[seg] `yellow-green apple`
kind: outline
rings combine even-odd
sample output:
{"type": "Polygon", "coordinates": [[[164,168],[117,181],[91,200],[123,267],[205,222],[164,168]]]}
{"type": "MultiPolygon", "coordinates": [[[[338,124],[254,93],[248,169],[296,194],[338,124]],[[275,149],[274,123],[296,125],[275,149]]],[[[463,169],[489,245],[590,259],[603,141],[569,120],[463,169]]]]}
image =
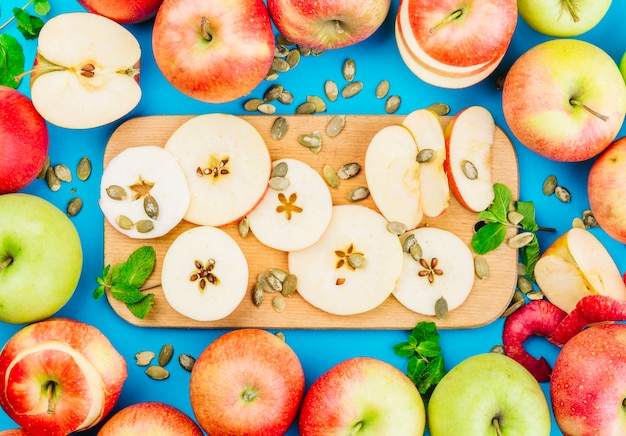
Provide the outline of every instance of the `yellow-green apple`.
{"type": "Polygon", "coordinates": [[[0,194],[16,192],[24,188],[32,182],[40,172],[46,160],[49,146],[49,136],[46,122],[36,110],[29,98],[17,90],[6,86],[0,86],[0,194]]]}
{"type": "Polygon", "coordinates": [[[626,111],[626,85],[615,62],[604,50],[588,42],[574,39],[554,39],[537,44],[519,57],[513,64],[508,72],[503,86],[502,105],[505,119],[514,136],[529,149],[551,160],[572,162],[586,160],[597,155],[612,142],[620,130],[626,111]]]}
{"type": "Polygon", "coordinates": [[[625,52],[621,59],[619,66],[620,70],[625,81],[626,81],[626,52],[625,52]]]}
{"type": "Polygon", "coordinates": [[[338,363],[315,380],[307,392],[301,406],[298,425],[301,436],[333,435],[423,435],[425,424],[425,410],[423,401],[416,387],[406,375],[394,366],[379,359],[368,357],[354,357],[338,363]]]}
{"type": "Polygon", "coordinates": [[[548,1],[540,0],[518,0],[519,15],[533,29],[543,34],[556,37],[570,37],[579,35],[593,28],[600,22],[607,12],[611,4],[611,0],[552,0],[548,1]]]}
{"type": "Polygon", "coordinates": [[[446,128],[445,132],[446,146],[446,158],[444,166],[449,182],[451,191],[462,206],[474,212],[479,212],[490,206],[494,199],[492,172],[492,148],[495,141],[495,122],[489,110],[481,106],[470,106],[456,114],[446,128]]]}
{"type": "Polygon", "coordinates": [[[485,436],[490,435],[521,435],[546,436],[550,434],[551,422],[550,409],[541,387],[534,377],[521,365],[506,355],[497,353],[484,353],[470,356],[453,367],[436,386],[429,401],[427,414],[429,429],[432,436],[459,435],[485,436]]]}
{"type": "Polygon", "coordinates": [[[555,361],[550,384],[550,394],[555,421],[563,433],[571,436],[584,435],[592,435],[604,436],[626,434],[626,420],[624,416],[624,401],[626,397],[626,361],[623,357],[626,353],[626,325],[620,324],[594,325],[577,334],[563,345],[555,361]]]}
{"type": "Polygon", "coordinates": [[[141,89],[139,85],[139,68],[142,50],[134,35],[115,21],[99,15],[86,12],[73,12],[58,15],[48,20],[40,31],[35,62],[31,74],[30,86],[31,97],[35,107],[47,121],[60,127],[80,129],[98,127],[117,120],[130,112],[138,103],[141,97],[141,89]]]}
{"type": "Polygon", "coordinates": [[[17,324],[28,323],[46,318],[54,314],[69,301],[75,290],[81,275],[83,259],[80,237],[74,225],[65,213],[48,201],[33,195],[21,193],[0,194],[0,321],[17,324]]]}
{"type": "Polygon", "coordinates": [[[387,221],[381,214],[367,207],[354,204],[333,206],[331,222],[322,237],[314,244],[307,248],[287,253],[289,271],[298,277],[298,292],[304,300],[323,311],[339,315],[349,315],[369,311],[380,305],[391,293],[401,272],[402,264],[402,247],[397,236],[386,229],[387,221]]]}
{"type": "Polygon", "coordinates": [[[149,20],[155,16],[163,0],[139,0],[121,1],[99,0],[77,0],[79,4],[83,6],[87,11],[101,15],[111,19],[119,23],[128,24],[133,24],[149,20]]]}
{"type": "Polygon", "coordinates": [[[193,412],[200,426],[209,434],[213,436],[239,435],[260,436],[277,436],[285,434],[295,419],[304,394],[305,385],[304,372],[298,357],[292,348],[280,338],[267,331],[258,329],[239,329],[225,333],[207,346],[197,359],[192,369],[190,381],[190,399],[193,412]]]}
{"type": "Polygon", "coordinates": [[[357,0],[267,0],[270,15],[278,31],[292,42],[309,48],[322,49],[333,49],[351,46],[368,38],[382,25],[390,9],[390,0],[372,0],[365,2],[357,0]]]}
{"type": "Polygon", "coordinates": [[[263,81],[271,66],[274,55],[274,37],[268,10],[262,0],[208,0],[200,2],[196,0],[165,0],[158,10],[153,28],[152,46],[157,66],[170,84],[184,94],[200,101],[212,103],[222,103],[235,100],[248,94],[263,81]]]}
{"type": "Polygon", "coordinates": [[[61,436],[93,427],[109,414],[119,397],[127,376],[126,361],[101,331],[92,325],[66,318],[51,318],[25,326],[15,333],[5,344],[0,354],[0,404],[9,417],[34,436],[43,434],[61,436]]]}
{"type": "Polygon", "coordinates": [[[567,313],[571,312],[582,297],[591,294],[597,294],[609,296],[619,300],[626,300],[626,286],[615,262],[606,248],[589,230],[578,228],[572,228],[558,238],[546,249],[537,262],[534,272],[536,281],[546,297],[554,304],[567,313]]]}
{"type": "Polygon", "coordinates": [[[183,219],[198,225],[222,226],[240,219],[253,209],[261,200],[267,189],[272,167],[270,153],[262,136],[250,123],[233,115],[213,113],[193,117],[181,125],[168,139],[164,148],[174,154],[186,177],[191,196],[189,205],[183,219]]]}
{"type": "Polygon", "coordinates": [[[132,404],[120,410],[110,417],[98,432],[96,436],[130,436],[135,435],[170,436],[202,436],[203,432],[195,421],[185,413],[173,406],[162,402],[150,401],[132,404]]]}
{"type": "Polygon", "coordinates": [[[589,173],[587,185],[589,203],[594,216],[601,228],[605,230],[608,234],[619,242],[626,243],[626,195],[626,137],[621,137],[609,145],[597,158],[592,165],[589,173]]]}
{"type": "Polygon", "coordinates": [[[224,318],[234,311],[241,302],[246,294],[248,282],[248,264],[243,252],[235,240],[226,232],[218,228],[210,226],[197,226],[189,229],[179,235],[169,246],[163,260],[161,275],[161,283],[166,300],[174,310],[190,318],[200,321],[210,321],[224,318]]]}

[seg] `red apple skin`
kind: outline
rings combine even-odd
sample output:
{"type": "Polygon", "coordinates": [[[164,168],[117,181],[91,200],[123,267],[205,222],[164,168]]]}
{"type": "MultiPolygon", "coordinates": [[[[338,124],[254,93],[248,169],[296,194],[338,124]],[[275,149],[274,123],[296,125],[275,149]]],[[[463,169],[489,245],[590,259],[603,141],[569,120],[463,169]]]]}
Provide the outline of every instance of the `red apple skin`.
{"type": "Polygon", "coordinates": [[[177,408],[162,402],[141,402],[126,407],[115,413],[103,426],[98,433],[98,436],[131,436],[140,435],[179,436],[203,436],[202,431],[193,419],[177,408]]]}
{"type": "Polygon", "coordinates": [[[76,379],[70,379],[77,374],[67,374],[72,368],[63,366],[54,360],[59,353],[51,352],[43,358],[44,366],[39,368],[26,368],[38,373],[20,373],[18,379],[5,377],[7,369],[17,355],[44,341],[58,341],[66,344],[79,352],[96,367],[102,378],[103,389],[105,389],[105,401],[103,409],[99,417],[92,426],[108,415],[120,396],[123,385],[127,377],[127,368],[125,360],[102,333],[95,327],[78,321],[66,318],[49,318],[49,319],[31,324],[19,330],[6,342],[0,354],[0,405],[9,416],[23,428],[34,434],[63,435],[71,433],[84,420],[85,412],[82,397],[72,397],[72,392],[62,391],[54,413],[17,414],[15,411],[34,399],[26,392],[20,393],[19,382],[32,384],[34,379],[43,386],[49,380],[57,382],[63,388],[84,390],[86,386],[73,386],[76,379]]]}
{"type": "Polygon", "coordinates": [[[277,436],[285,434],[295,418],[304,393],[305,384],[303,368],[295,352],[281,339],[265,330],[255,329],[239,329],[224,334],[211,343],[198,357],[193,367],[190,380],[190,397],[192,409],[199,424],[211,436],[245,435],[250,436],[277,436]],[[253,399],[247,400],[242,398],[248,391],[257,396],[253,399]]]}
{"type": "Polygon", "coordinates": [[[22,429],[10,429],[6,430],[0,431],[0,436],[32,436],[30,432],[29,434],[26,430],[22,429]]]}
{"type": "Polygon", "coordinates": [[[622,137],[611,143],[598,157],[592,165],[588,179],[588,196],[592,212],[600,227],[613,238],[622,243],[626,244],[626,137],[622,137]]]}
{"type": "Polygon", "coordinates": [[[565,344],[558,355],[554,365],[550,386],[550,393],[555,420],[563,433],[568,436],[591,435],[598,436],[621,435],[626,434],[626,415],[623,402],[626,396],[626,324],[604,324],[590,327],[577,334],[565,344]]]}
{"type": "Polygon", "coordinates": [[[103,0],[76,0],[80,5],[84,7],[87,11],[101,15],[113,20],[121,24],[133,24],[147,21],[155,16],[163,0],[123,0],[119,1],[103,0]]]}
{"type": "Polygon", "coordinates": [[[49,143],[48,129],[45,121],[34,107],[30,99],[15,89],[0,85],[0,194],[16,192],[24,188],[34,180],[41,170],[45,162],[48,153],[49,143]]]}
{"type": "Polygon", "coordinates": [[[270,69],[274,56],[274,36],[268,11],[262,0],[206,0],[202,2],[195,0],[165,0],[157,13],[153,29],[152,47],[157,65],[168,82],[183,94],[204,102],[213,103],[223,103],[233,101],[248,94],[262,82],[270,69]],[[201,33],[203,16],[206,20],[206,34],[210,35],[210,41],[201,33]]]}

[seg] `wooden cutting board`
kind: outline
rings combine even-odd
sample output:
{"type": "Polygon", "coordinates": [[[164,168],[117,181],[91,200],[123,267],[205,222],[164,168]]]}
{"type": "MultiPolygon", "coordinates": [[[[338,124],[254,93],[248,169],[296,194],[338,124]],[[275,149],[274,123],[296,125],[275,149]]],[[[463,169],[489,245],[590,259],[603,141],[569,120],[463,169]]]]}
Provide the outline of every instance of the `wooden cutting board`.
{"type": "MultiPolygon", "coordinates": [[[[379,307],[366,313],[346,316],[328,314],[310,305],[297,294],[287,299],[285,311],[277,314],[268,298],[258,309],[252,302],[252,290],[258,274],[267,272],[269,268],[287,268],[287,254],[259,244],[252,234],[242,239],[234,223],[224,228],[240,245],[249,263],[249,293],[232,314],[218,321],[199,322],[179,314],[169,306],[159,285],[150,290],[155,294],[153,309],[144,320],[134,317],[124,305],[107,294],[108,301],[116,313],[131,324],[149,327],[214,328],[240,328],[245,327],[287,329],[411,329],[421,320],[433,321],[441,328],[471,328],[486,325],[498,318],[508,305],[514,292],[517,276],[518,251],[504,245],[486,256],[490,269],[489,279],[475,281],[473,289],[463,305],[454,310],[443,320],[415,313],[407,309],[391,296],[379,307]]],[[[320,172],[326,163],[336,168],[348,162],[358,162],[363,166],[365,150],[374,134],[384,126],[400,123],[404,117],[399,115],[347,115],[345,129],[338,136],[331,138],[325,135],[326,126],[332,115],[288,115],[289,131],[283,139],[275,142],[269,134],[276,116],[260,115],[240,116],[257,128],[265,139],[273,159],[290,157],[303,160],[320,172]],[[324,144],[320,153],[315,154],[297,142],[298,135],[318,130],[324,134],[324,144]]],[[[149,116],[131,119],[119,126],[109,139],[104,155],[104,168],[117,153],[128,147],[148,145],[164,146],[170,135],[192,116],[149,116]]],[[[124,261],[137,248],[143,245],[153,245],[157,255],[155,270],[146,285],[158,285],[164,256],[173,239],[194,225],[184,221],[164,237],[145,240],[131,239],[118,232],[104,220],[104,263],[112,265],[124,261]]],[[[519,173],[517,157],[509,138],[498,127],[493,150],[493,180],[509,186],[516,200],[519,194],[519,173]]],[[[424,219],[423,224],[446,229],[453,232],[469,245],[477,215],[465,210],[451,194],[451,205],[441,217],[424,219]]],[[[348,204],[347,193],[353,188],[366,185],[364,171],[354,178],[342,181],[338,189],[331,189],[334,204],[348,204]]],[[[372,198],[368,198],[358,203],[377,210],[372,198]]],[[[450,117],[442,117],[442,126],[448,125],[450,117]]]]}

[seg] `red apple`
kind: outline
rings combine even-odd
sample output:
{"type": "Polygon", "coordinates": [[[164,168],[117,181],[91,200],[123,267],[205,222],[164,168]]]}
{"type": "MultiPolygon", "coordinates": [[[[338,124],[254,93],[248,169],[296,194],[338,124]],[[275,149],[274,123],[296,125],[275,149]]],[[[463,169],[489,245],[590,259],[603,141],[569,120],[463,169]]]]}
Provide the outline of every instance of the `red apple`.
{"type": "Polygon", "coordinates": [[[117,1],[105,0],[77,0],[80,5],[90,12],[104,16],[119,23],[128,24],[133,24],[149,20],[155,16],[163,0],[121,0],[117,1]]]}
{"type": "Polygon", "coordinates": [[[268,7],[272,20],[280,33],[292,42],[306,47],[318,49],[335,49],[353,45],[370,37],[383,23],[388,13],[390,6],[390,0],[372,0],[365,2],[358,0],[268,0],[268,7]]]}
{"type": "Polygon", "coordinates": [[[32,435],[25,430],[23,429],[9,429],[7,430],[0,431],[0,436],[30,436],[32,435]]]}
{"type": "Polygon", "coordinates": [[[98,436],[152,435],[167,436],[202,436],[203,434],[199,426],[186,414],[180,410],[170,405],[160,402],[140,402],[126,407],[115,413],[104,425],[98,433],[98,436]]]}
{"type": "Polygon", "coordinates": [[[303,369],[295,352],[281,339],[267,331],[256,329],[239,329],[224,334],[211,343],[198,357],[193,367],[190,380],[190,397],[192,409],[201,427],[212,436],[238,435],[257,436],[283,435],[288,429],[295,418],[304,393],[305,382],[303,369]]]}
{"type": "Polygon", "coordinates": [[[63,435],[93,427],[109,413],[117,401],[127,376],[126,362],[109,341],[96,327],[74,320],[63,318],[53,318],[23,327],[10,338],[0,353],[0,404],[9,417],[32,434],[63,435]]]}
{"type": "Polygon", "coordinates": [[[212,103],[222,103],[235,100],[250,93],[267,75],[274,57],[274,36],[268,11],[262,0],[206,0],[201,2],[194,0],[165,0],[157,13],[153,29],[152,45],[156,62],[163,75],[174,87],[184,94],[201,101],[212,103]]]}
{"type": "Polygon", "coordinates": [[[24,188],[34,180],[41,170],[46,160],[49,144],[48,130],[45,121],[37,111],[29,98],[15,89],[8,87],[0,86],[0,194],[15,192],[24,188]]]}

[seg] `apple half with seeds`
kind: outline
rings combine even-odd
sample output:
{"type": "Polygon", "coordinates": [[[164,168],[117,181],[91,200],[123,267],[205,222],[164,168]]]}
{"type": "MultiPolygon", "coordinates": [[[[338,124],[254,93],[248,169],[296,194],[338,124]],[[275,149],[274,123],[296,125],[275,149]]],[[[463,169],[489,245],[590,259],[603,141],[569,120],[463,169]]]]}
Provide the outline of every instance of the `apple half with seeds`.
{"type": "Polygon", "coordinates": [[[129,237],[139,239],[157,238],[166,234],[181,222],[191,199],[185,176],[173,155],[162,147],[154,146],[129,147],[113,157],[104,170],[101,180],[99,205],[108,222],[117,230],[129,237]]]}
{"type": "Polygon", "coordinates": [[[185,175],[191,196],[189,206],[183,219],[195,224],[220,227],[240,219],[253,209],[261,200],[267,189],[272,166],[270,154],[263,138],[254,126],[243,119],[232,115],[216,113],[195,116],[183,123],[170,137],[164,148],[175,155],[185,175]]]}
{"type": "Polygon", "coordinates": [[[287,253],[289,271],[298,277],[298,293],[308,302],[318,308],[331,314],[346,315],[362,313],[376,308],[389,296],[394,288],[402,267],[402,248],[398,237],[386,229],[387,221],[381,214],[367,207],[351,204],[334,206],[331,221],[324,235],[313,245],[305,249],[287,253]]]}
{"type": "Polygon", "coordinates": [[[211,321],[224,318],[234,311],[243,299],[247,291],[248,281],[248,263],[240,247],[231,236],[221,229],[210,226],[198,226],[187,230],[177,237],[167,250],[162,264],[161,282],[164,295],[171,307],[182,315],[198,321],[211,321]]]}
{"type": "Polygon", "coordinates": [[[97,14],[78,12],[57,15],[46,22],[39,35],[36,55],[30,81],[30,91],[33,104],[39,113],[49,122],[61,127],[77,129],[95,128],[117,120],[130,112],[139,102],[142,94],[139,84],[139,68],[142,50],[134,35],[118,23],[97,14]]]}

